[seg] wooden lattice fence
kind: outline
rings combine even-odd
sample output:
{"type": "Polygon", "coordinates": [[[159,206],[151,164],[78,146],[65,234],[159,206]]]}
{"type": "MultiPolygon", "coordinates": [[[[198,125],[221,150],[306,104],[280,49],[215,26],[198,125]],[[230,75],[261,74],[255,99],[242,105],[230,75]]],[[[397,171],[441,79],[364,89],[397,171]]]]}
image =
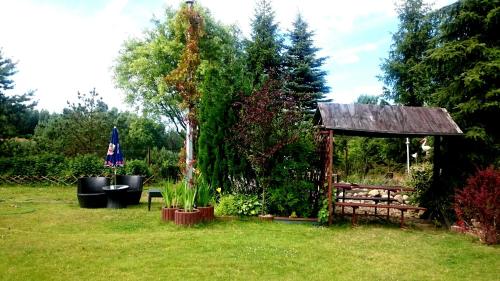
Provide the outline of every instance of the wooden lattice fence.
{"type": "MultiPolygon", "coordinates": [[[[4,184],[7,185],[18,185],[35,184],[54,185],[58,185],[69,186],[76,185],[79,177],[75,176],[34,176],[12,175],[0,175],[0,185],[4,184]]],[[[144,185],[153,183],[155,179],[153,175],[144,179],[144,185]]],[[[106,175],[87,175],[90,176],[108,176],[106,175]]]]}

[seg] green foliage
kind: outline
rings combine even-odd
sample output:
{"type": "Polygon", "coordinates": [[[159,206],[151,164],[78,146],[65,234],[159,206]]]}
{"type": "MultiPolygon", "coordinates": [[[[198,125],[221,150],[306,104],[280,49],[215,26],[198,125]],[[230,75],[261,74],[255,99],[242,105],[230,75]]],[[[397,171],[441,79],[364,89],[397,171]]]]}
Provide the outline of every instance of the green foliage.
{"type": "Polygon", "coordinates": [[[100,175],[109,172],[109,168],[104,168],[104,161],[103,157],[99,157],[95,155],[91,154],[85,154],[83,155],[79,155],[73,158],[70,162],[70,174],[74,175],[78,177],[81,176],[100,175]]]}
{"type": "Polygon", "coordinates": [[[124,170],[127,175],[134,175],[151,176],[151,172],[147,164],[144,160],[140,160],[136,159],[138,160],[129,160],[125,163],[124,170]]]}
{"type": "Polygon", "coordinates": [[[159,149],[157,148],[153,148],[150,153],[150,168],[154,176],[160,178],[174,180],[178,180],[180,173],[178,165],[179,157],[179,153],[175,151],[168,150],[164,148],[159,149]]]}
{"type": "Polygon", "coordinates": [[[206,180],[213,186],[218,186],[226,190],[230,190],[232,186],[230,178],[235,178],[245,174],[245,160],[237,152],[236,143],[227,135],[237,122],[237,112],[232,106],[239,101],[239,91],[247,92],[251,85],[241,57],[241,51],[236,48],[236,39],[234,34],[221,34],[220,38],[228,42],[224,47],[225,51],[220,53],[219,60],[206,65],[202,64],[205,70],[204,81],[201,86],[202,98],[200,106],[200,132],[198,140],[198,166],[206,180]]]}
{"type": "Polygon", "coordinates": [[[327,102],[325,96],[330,90],[325,81],[326,72],[320,68],[325,63],[326,57],[316,58],[316,53],[320,50],[313,46],[313,39],[314,33],[308,30],[308,25],[299,13],[293,23],[293,30],[289,32],[288,37],[290,40],[290,45],[286,47],[286,51],[284,55],[284,64],[286,68],[287,82],[286,87],[302,109],[307,113],[314,113],[318,102],[327,102]]]}
{"type": "Polygon", "coordinates": [[[127,104],[135,105],[140,103],[146,113],[166,117],[171,124],[175,125],[177,132],[186,129],[185,124],[180,107],[181,98],[178,92],[170,90],[166,87],[164,79],[165,75],[174,69],[177,64],[185,44],[179,39],[184,37],[183,30],[178,30],[174,27],[175,11],[171,9],[166,9],[163,17],[163,21],[156,19],[152,20],[153,28],[146,30],[141,38],[134,38],[129,40],[124,43],[116,64],[114,68],[115,76],[115,82],[119,88],[125,91],[127,104]]]}
{"type": "Polygon", "coordinates": [[[319,209],[317,217],[318,219],[318,223],[322,225],[327,225],[328,223],[329,216],[328,205],[328,199],[325,198],[322,202],[320,210],[319,209]]]}
{"type": "Polygon", "coordinates": [[[411,195],[410,201],[414,204],[427,208],[427,210],[424,214],[424,217],[432,219],[438,224],[444,223],[449,226],[454,216],[452,208],[452,196],[453,194],[449,187],[449,183],[447,184],[442,181],[439,181],[433,178],[433,166],[429,163],[422,163],[411,167],[410,172],[411,177],[407,185],[416,189],[411,195]]]}
{"type": "Polygon", "coordinates": [[[392,35],[393,43],[387,59],[386,58],[381,66],[384,73],[380,78],[385,84],[385,97],[400,104],[412,106],[420,106],[429,100],[429,91],[431,90],[429,73],[418,65],[423,59],[427,50],[433,46],[434,41],[431,40],[435,33],[435,22],[431,14],[429,15],[430,7],[421,0],[411,0],[402,2],[397,7],[398,15],[400,22],[397,32],[392,35]]]}
{"type": "Polygon", "coordinates": [[[413,165],[410,169],[410,173],[411,177],[407,184],[411,187],[417,189],[413,194],[412,199],[413,203],[415,203],[421,206],[428,206],[430,202],[428,201],[434,198],[430,198],[431,192],[432,183],[433,175],[433,169],[432,164],[428,163],[420,163],[422,164],[413,165]]]}
{"type": "Polygon", "coordinates": [[[229,195],[225,195],[221,196],[219,202],[215,208],[214,213],[215,211],[215,215],[220,216],[234,216],[238,214],[238,207],[236,201],[236,196],[232,194],[227,194],[229,195]]]}
{"type": "Polygon", "coordinates": [[[275,14],[271,6],[271,2],[268,0],[261,0],[257,2],[254,17],[251,23],[252,28],[250,41],[246,41],[246,48],[248,69],[252,77],[254,87],[257,88],[263,83],[272,72],[279,71],[283,65],[283,61],[281,54],[283,47],[283,39],[280,34],[278,25],[275,21],[275,14]]]}
{"type": "Polygon", "coordinates": [[[25,156],[34,155],[39,153],[39,148],[36,142],[31,140],[14,138],[10,139],[0,142],[0,155],[3,157],[12,157],[16,156],[18,157],[25,156]]]}
{"type": "Polygon", "coordinates": [[[261,210],[262,205],[256,195],[232,194],[223,195],[220,200],[215,209],[215,214],[219,216],[227,215],[228,216],[254,216],[258,215],[261,210]]]}
{"type": "Polygon", "coordinates": [[[5,58],[3,54],[2,55],[2,50],[0,47],[0,93],[1,93],[5,90],[12,89],[14,86],[14,81],[10,78],[17,72],[16,67],[16,63],[14,62],[9,58],[5,58]]]}
{"type": "Polygon", "coordinates": [[[464,179],[468,174],[472,174],[477,167],[485,167],[496,162],[500,159],[499,133],[497,119],[500,108],[499,90],[500,84],[500,41],[498,37],[498,33],[491,30],[500,30],[500,21],[494,19],[498,19],[498,1],[481,1],[463,0],[442,9],[442,20],[437,47],[428,50],[426,58],[422,63],[434,78],[432,84],[434,89],[433,98],[434,104],[446,108],[464,132],[466,137],[447,145],[445,164],[454,168],[458,163],[461,174],[450,174],[450,178],[464,179]]]}
{"type": "Polygon", "coordinates": [[[195,184],[197,192],[196,199],[196,206],[199,207],[205,207],[209,206],[210,203],[212,198],[211,197],[211,186],[205,181],[201,175],[197,178],[197,179],[195,184]]]}
{"type": "Polygon", "coordinates": [[[182,208],[187,212],[192,212],[194,208],[195,198],[196,198],[197,190],[194,188],[190,188],[188,184],[184,181],[182,185],[184,187],[182,187],[179,192],[179,189],[177,190],[178,194],[180,193],[182,208]]]}
{"type": "Polygon", "coordinates": [[[321,170],[320,156],[317,153],[312,133],[309,130],[308,123],[304,123],[300,129],[297,141],[284,147],[282,151],[273,159],[274,163],[274,167],[270,176],[270,186],[268,190],[269,200],[268,208],[270,213],[278,215],[288,216],[293,212],[302,217],[309,217],[317,212],[317,202],[319,195],[317,187],[313,179],[307,175],[317,174],[317,170],[321,170]]]}
{"type": "Polygon", "coordinates": [[[175,183],[171,181],[167,181],[164,183],[164,187],[161,191],[164,202],[165,203],[164,207],[178,207],[181,200],[180,195],[179,184],[175,184],[175,183]]]}
{"type": "Polygon", "coordinates": [[[238,210],[237,212],[239,216],[254,216],[258,215],[262,206],[257,196],[253,195],[246,195],[248,196],[239,195],[236,200],[237,206],[238,206],[238,210]]]}
{"type": "Polygon", "coordinates": [[[445,187],[444,193],[449,193],[478,167],[485,167],[500,161],[499,133],[496,119],[500,111],[499,92],[500,48],[497,31],[500,27],[498,1],[462,0],[432,12],[421,0],[405,1],[399,8],[400,27],[393,37],[393,44],[389,57],[382,66],[385,73],[383,79],[388,88],[385,96],[399,103],[410,105],[425,105],[443,107],[448,111],[465,134],[465,138],[447,139],[443,140],[442,174],[445,187]]]}
{"type": "Polygon", "coordinates": [[[273,214],[287,216],[294,212],[301,217],[310,217],[314,206],[311,205],[313,201],[312,196],[315,190],[312,182],[304,180],[292,180],[294,181],[284,182],[282,186],[274,187],[269,188],[269,212],[273,214]]]}
{"type": "Polygon", "coordinates": [[[124,135],[122,147],[126,149],[128,159],[144,158],[149,148],[154,147],[162,147],[166,145],[167,136],[165,132],[165,126],[155,120],[143,117],[137,117],[135,116],[130,118],[130,122],[126,132],[124,135]]]}
{"type": "Polygon", "coordinates": [[[2,53],[2,49],[0,49],[0,145],[5,139],[18,136],[26,137],[31,136],[38,121],[38,112],[33,109],[37,103],[32,100],[34,91],[29,91],[27,94],[8,96],[3,92],[14,88],[14,82],[11,78],[16,72],[16,64],[9,58],[5,58],[2,53]]]}
{"type": "MultiPolygon", "coordinates": [[[[106,152],[112,126],[112,122],[106,118],[107,105],[102,100],[98,93],[94,89],[85,94],[77,93],[78,102],[69,104],[69,108],[64,109],[63,119],[58,122],[57,130],[52,133],[54,138],[64,138],[61,149],[64,154],[68,156],[73,156],[81,154],[89,154],[93,153],[97,155],[103,154],[106,152]]],[[[49,138],[48,142],[52,141],[49,138]]]]}
{"type": "Polygon", "coordinates": [[[68,161],[62,155],[42,154],[37,155],[32,155],[16,156],[5,158],[4,157],[0,158],[0,168],[1,174],[6,175],[38,176],[57,176],[64,175],[64,171],[68,169],[68,161]]]}

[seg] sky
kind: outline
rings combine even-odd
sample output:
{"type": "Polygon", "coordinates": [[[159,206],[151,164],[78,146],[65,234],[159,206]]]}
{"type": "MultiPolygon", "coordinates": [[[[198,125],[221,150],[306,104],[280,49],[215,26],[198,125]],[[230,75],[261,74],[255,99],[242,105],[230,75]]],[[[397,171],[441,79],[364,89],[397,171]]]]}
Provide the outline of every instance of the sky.
{"type": "MultiPolygon", "coordinates": [[[[0,0],[0,47],[4,56],[16,61],[18,73],[13,76],[15,87],[6,94],[21,94],[35,89],[35,98],[38,102],[37,109],[45,109],[51,112],[60,112],[70,103],[77,102],[77,92],[83,93],[95,89],[110,108],[115,107],[122,111],[133,109],[124,104],[124,94],[115,85],[113,78],[113,67],[124,41],[131,38],[140,38],[145,30],[151,26],[150,21],[154,16],[160,19],[166,6],[177,8],[182,0],[0,0]]],[[[331,89],[328,97],[339,103],[352,103],[362,94],[381,95],[383,84],[376,77],[382,74],[380,65],[389,52],[393,33],[397,31],[398,21],[394,0],[360,0],[338,1],[314,0],[272,0],[276,19],[283,34],[290,30],[296,15],[300,13],[314,33],[314,45],[320,49],[318,57],[328,57],[323,67],[328,73],[326,80],[331,89]]],[[[254,15],[255,0],[197,0],[196,2],[209,9],[216,20],[226,24],[236,24],[248,39],[251,31],[250,23],[254,15]]],[[[451,0],[428,1],[435,9],[454,2],[451,0]]]]}

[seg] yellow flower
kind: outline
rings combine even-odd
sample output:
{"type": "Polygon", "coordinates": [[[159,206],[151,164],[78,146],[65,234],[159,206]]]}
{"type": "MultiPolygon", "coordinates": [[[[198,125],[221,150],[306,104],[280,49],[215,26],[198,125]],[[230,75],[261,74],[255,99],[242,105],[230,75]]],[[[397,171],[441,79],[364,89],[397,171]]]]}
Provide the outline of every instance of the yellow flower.
{"type": "Polygon", "coordinates": [[[223,190],[219,187],[215,190],[219,193],[221,193],[221,190],[223,190]]]}

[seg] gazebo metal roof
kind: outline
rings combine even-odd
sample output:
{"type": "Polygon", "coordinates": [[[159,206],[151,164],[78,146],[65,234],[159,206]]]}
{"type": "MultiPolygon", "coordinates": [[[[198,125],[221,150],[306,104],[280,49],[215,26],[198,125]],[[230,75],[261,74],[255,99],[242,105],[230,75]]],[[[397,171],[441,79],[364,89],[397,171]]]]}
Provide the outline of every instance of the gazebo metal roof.
{"type": "Polygon", "coordinates": [[[367,136],[378,136],[382,137],[395,136],[440,136],[459,135],[464,134],[444,108],[432,107],[419,107],[361,104],[319,103],[314,118],[315,124],[325,129],[334,130],[336,134],[367,136]]]}

